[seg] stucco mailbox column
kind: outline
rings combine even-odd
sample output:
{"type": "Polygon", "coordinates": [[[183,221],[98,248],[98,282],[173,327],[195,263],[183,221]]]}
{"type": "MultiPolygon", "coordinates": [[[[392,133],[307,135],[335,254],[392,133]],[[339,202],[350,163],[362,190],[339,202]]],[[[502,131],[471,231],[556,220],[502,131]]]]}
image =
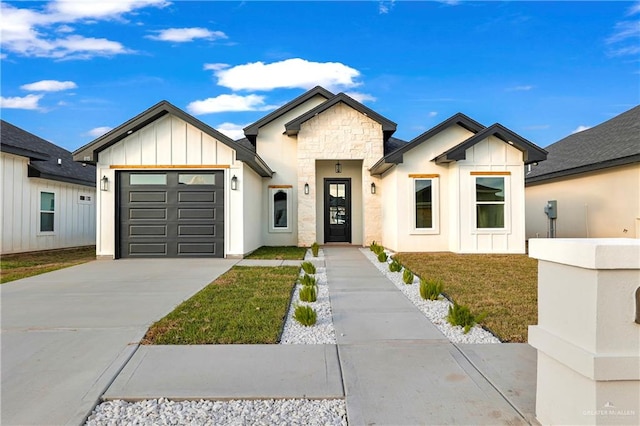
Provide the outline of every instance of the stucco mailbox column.
{"type": "Polygon", "coordinates": [[[529,243],[530,256],[539,260],[538,295],[538,325],[529,327],[529,342],[538,352],[536,408],[536,418],[544,425],[640,425],[640,324],[635,323],[637,308],[636,292],[640,285],[640,239],[532,239],[529,243]]]}

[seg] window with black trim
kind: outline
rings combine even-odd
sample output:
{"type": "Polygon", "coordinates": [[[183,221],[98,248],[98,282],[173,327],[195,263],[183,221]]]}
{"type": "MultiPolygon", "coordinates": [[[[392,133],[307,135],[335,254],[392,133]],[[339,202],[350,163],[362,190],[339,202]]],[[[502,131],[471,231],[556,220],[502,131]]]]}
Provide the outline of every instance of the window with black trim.
{"type": "Polygon", "coordinates": [[[55,193],[51,192],[41,191],[40,194],[40,211],[39,232],[54,232],[55,216],[55,193]]]}
{"type": "Polygon", "coordinates": [[[476,227],[479,229],[505,229],[505,178],[501,176],[488,176],[486,177],[476,177],[475,183],[476,205],[476,227]]]}
{"type": "Polygon", "coordinates": [[[291,200],[291,187],[274,187],[269,189],[270,221],[270,230],[273,232],[290,232],[291,228],[290,224],[291,200]]]}

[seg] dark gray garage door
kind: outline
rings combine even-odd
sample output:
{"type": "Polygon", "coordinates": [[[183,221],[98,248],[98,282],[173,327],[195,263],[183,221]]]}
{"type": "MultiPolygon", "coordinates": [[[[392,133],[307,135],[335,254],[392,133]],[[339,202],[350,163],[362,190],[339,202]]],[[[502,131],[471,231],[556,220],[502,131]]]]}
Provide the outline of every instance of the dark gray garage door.
{"type": "Polygon", "coordinates": [[[224,171],[171,171],[123,171],[118,173],[117,180],[119,202],[117,224],[119,228],[118,257],[224,257],[224,171]]]}

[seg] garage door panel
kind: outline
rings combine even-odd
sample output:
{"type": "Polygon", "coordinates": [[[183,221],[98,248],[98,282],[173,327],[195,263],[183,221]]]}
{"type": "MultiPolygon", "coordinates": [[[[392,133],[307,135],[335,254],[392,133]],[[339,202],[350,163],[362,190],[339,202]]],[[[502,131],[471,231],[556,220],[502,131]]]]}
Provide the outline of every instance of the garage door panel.
{"type": "Polygon", "coordinates": [[[193,203],[195,202],[200,203],[215,203],[215,191],[205,192],[191,192],[179,191],[178,194],[178,203],[193,203]]]}
{"type": "Polygon", "coordinates": [[[223,257],[224,239],[224,171],[211,171],[192,173],[170,170],[165,172],[123,171],[118,173],[117,177],[119,196],[118,216],[119,257],[223,257]]]}
{"type": "Polygon", "coordinates": [[[163,203],[167,202],[167,195],[166,191],[151,192],[149,191],[131,191],[129,198],[130,203],[156,203],[158,202],[163,203]]]}
{"type": "Polygon", "coordinates": [[[210,236],[216,236],[216,225],[178,225],[178,236],[201,236],[205,237],[210,236]]]}

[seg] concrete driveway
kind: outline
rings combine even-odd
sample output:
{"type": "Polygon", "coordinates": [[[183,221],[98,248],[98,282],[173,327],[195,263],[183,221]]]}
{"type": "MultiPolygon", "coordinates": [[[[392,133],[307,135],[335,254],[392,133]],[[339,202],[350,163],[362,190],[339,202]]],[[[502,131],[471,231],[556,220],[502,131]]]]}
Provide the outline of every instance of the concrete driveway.
{"type": "Polygon", "coordinates": [[[103,392],[132,355],[150,324],[164,316],[182,301],[188,298],[233,266],[238,260],[206,259],[128,259],[115,261],[96,261],[5,284],[0,286],[1,314],[1,392],[0,421],[1,425],[64,424],[80,424],[103,392]]]}

